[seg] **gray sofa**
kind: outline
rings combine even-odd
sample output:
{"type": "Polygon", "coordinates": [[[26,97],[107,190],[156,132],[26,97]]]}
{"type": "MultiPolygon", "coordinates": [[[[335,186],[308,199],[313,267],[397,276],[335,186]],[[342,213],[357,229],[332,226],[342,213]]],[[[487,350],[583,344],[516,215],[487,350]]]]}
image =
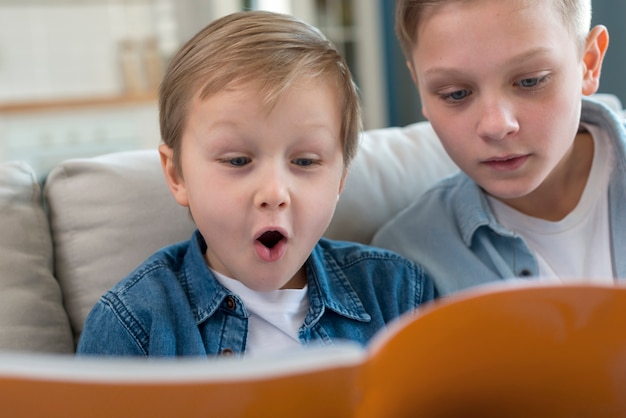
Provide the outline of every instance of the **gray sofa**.
{"type": "MultiPolygon", "coordinates": [[[[189,238],[194,228],[186,208],[177,205],[166,186],[156,150],[137,150],[104,155],[95,158],[68,160],[51,170],[42,186],[28,165],[22,162],[0,163],[0,265],[3,269],[0,285],[0,350],[26,352],[73,353],[86,316],[100,295],[155,251],[165,245],[189,238]]],[[[428,123],[419,123],[403,128],[388,128],[364,133],[359,153],[353,164],[337,210],[327,234],[331,238],[369,242],[376,229],[436,180],[457,169],[446,156],[428,123]]]]}
{"type": "MultiPolygon", "coordinates": [[[[0,351],[24,352],[73,353],[86,316],[99,296],[156,250],[168,244],[188,239],[194,227],[185,208],[179,207],[169,193],[162,175],[157,150],[142,150],[104,155],[96,158],[64,161],[51,171],[42,185],[28,165],[22,162],[7,162],[0,164],[0,265],[3,269],[0,281],[0,351]]],[[[363,135],[359,152],[352,166],[335,215],[326,235],[331,238],[368,243],[377,229],[437,180],[458,170],[443,150],[429,124],[421,122],[402,128],[390,128],[367,131],[363,135]]],[[[601,96],[609,105],[621,110],[621,104],[614,96],[601,96]]]]}

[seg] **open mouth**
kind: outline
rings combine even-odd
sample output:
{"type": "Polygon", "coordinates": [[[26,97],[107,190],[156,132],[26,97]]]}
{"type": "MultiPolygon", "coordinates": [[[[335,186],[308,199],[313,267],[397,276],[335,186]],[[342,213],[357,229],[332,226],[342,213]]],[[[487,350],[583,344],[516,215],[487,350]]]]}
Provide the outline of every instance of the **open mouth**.
{"type": "Polygon", "coordinates": [[[284,238],[283,234],[277,231],[267,231],[260,236],[257,240],[264,246],[271,249],[279,242],[284,238]]]}

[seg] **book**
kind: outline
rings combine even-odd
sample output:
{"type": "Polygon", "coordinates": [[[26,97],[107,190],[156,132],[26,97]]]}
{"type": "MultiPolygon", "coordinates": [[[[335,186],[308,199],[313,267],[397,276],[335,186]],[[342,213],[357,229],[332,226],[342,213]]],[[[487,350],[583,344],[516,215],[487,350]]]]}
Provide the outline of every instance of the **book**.
{"type": "Polygon", "coordinates": [[[626,416],[626,286],[564,285],[534,283],[485,286],[440,299],[398,319],[383,330],[365,348],[349,343],[248,358],[168,359],[95,358],[23,353],[0,353],[0,402],[3,417],[19,417],[363,417],[611,417],[626,416]]]}

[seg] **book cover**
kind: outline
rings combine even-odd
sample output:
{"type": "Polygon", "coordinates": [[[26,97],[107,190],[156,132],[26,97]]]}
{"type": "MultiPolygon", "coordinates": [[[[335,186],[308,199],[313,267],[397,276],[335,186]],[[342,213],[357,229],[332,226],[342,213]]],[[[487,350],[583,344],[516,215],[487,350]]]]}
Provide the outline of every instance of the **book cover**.
{"type": "Polygon", "coordinates": [[[77,358],[68,356],[16,353],[0,353],[0,403],[3,417],[360,417],[626,417],[626,287],[612,286],[533,284],[482,287],[437,301],[399,319],[377,335],[367,348],[345,343],[265,356],[235,359],[143,359],[77,358]]]}

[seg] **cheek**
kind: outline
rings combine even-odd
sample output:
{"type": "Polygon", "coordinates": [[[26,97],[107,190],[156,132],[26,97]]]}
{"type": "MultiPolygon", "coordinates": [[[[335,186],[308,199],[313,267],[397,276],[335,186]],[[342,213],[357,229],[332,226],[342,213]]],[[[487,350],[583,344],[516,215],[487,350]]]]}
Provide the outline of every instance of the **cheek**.
{"type": "Polygon", "coordinates": [[[236,192],[233,187],[221,187],[211,182],[201,182],[188,186],[189,194],[190,209],[196,221],[205,222],[215,219],[229,219],[232,215],[233,211],[242,206],[235,201],[236,192]]]}
{"type": "Polygon", "coordinates": [[[560,147],[563,145],[557,145],[552,141],[546,141],[546,138],[562,138],[566,140],[574,137],[578,129],[580,118],[580,101],[570,97],[556,97],[555,99],[532,107],[526,108],[524,113],[520,117],[520,124],[526,138],[533,139],[541,144],[545,147],[554,146],[560,147]]]}
{"type": "Polygon", "coordinates": [[[319,187],[311,187],[311,185],[303,185],[298,189],[303,192],[298,200],[302,206],[302,210],[306,212],[311,219],[316,219],[318,223],[322,223],[329,222],[336,208],[339,196],[341,182],[337,179],[330,179],[319,187]]]}
{"type": "Polygon", "coordinates": [[[438,137],[446,152],[455,160],[462,158],[466,153],[467,147],[472,147],[472,138],[476,135],[473,135],[474,130],[472,126],[459,115],[453,116],[445,116],[440,119],[430,120],[438,137]]]}
{"type": "Polygon", "coordinates": [[[324,201],[319,199],[315,204],[311,203],[300,213],[304,215],[297,218],[299,221],[294,220],[296,224],[299,224],[299,229],[306,232],[311,239],[317,240],[324,234],[331,222],[335,211],[337,199],[336,198],[332,199],[328,198],[324,201]]]}

